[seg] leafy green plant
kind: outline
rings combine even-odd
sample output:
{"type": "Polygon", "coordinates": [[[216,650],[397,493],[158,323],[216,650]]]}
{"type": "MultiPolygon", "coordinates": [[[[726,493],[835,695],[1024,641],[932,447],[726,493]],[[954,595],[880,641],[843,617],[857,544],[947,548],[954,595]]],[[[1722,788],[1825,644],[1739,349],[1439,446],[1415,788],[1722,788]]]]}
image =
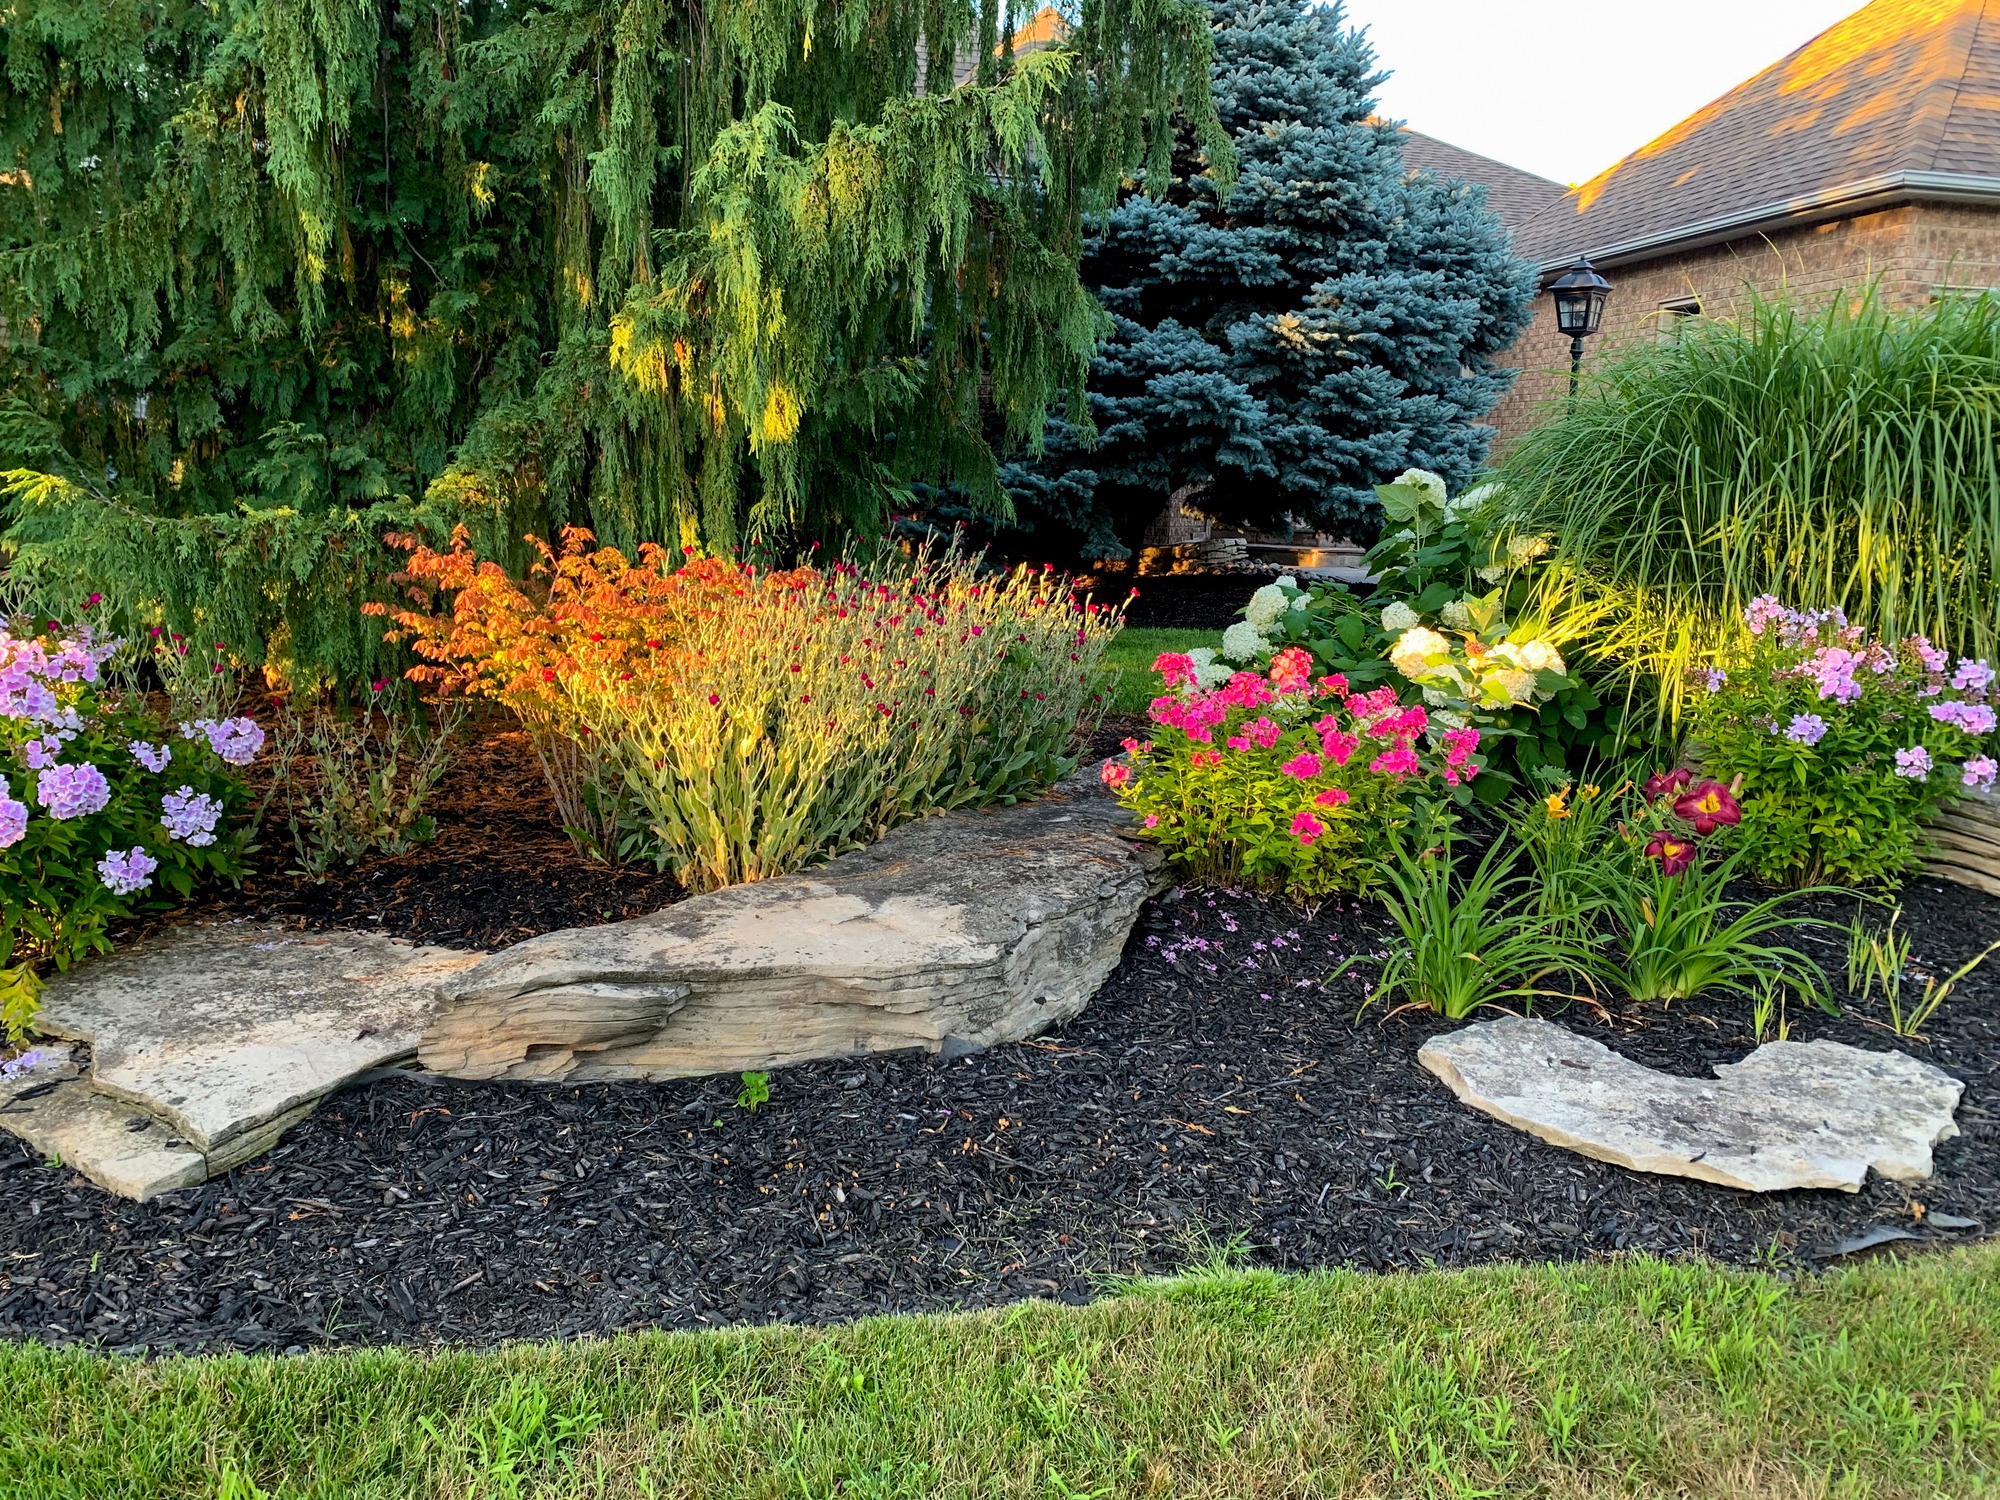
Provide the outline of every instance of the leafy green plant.
{"type": "Polygon", "coordinates": [[[1924,821],[1969,788],[1992,786],[2000,772],[1994,752],[2000,719],[1991,701],[1995,669],[1970,657],[1955,660],[1920,635],[1892,643],[1868,638],[1836,611],[1791,611],[1766,595],[1745,607],[1743,628],[1689,696],[1686,720],[1706,771],[1741,788],[1747,868],[1766,882],[1797,885],[1825,879],[1862,883],[1893,882],[1919,862],[1924,821]]]}
{"type": "Polygon", "coordinates": [[[1620,664],[1678,700],[1688,660],[1718,639],[1739,610],[1764,593],[1844,610],[1852,621],[1884,637],[1921,632],[1953,652],[1987,656],[2000,646],[2000,300],[1948,297],[1927,308],[1892,312],[1871,293],[1857,303],[1838,297],[1816,316],[1785,302],[1758,302],[1741,321],[1692,320],[1673,341],[1637,341],[1595,370],[1580,395],[1526,435],[1497,470],[1533,525],[1553,535],[1558,564],[1539,585],[1546,606],[1597,616],[1601,661],[1620,664]]]}
{"type": "Polygon", "coordinates": [[[274,795],[281,797],[300,872],[321,880],[334,867],[354,865],[372,854],[396,856],[431,840],[434,822],[423,808],[448,767],[465,709],[462,702],[424,708],[380,678],[352,711],[322,695],[300,704],[295,694],[276,697],[274,795]]]}
{"type": "Polygon", "coordinates": [[[1394,996],[1452,1019],[1461,1019],[1488,1003],[1560,992],[1537,987],[1548,975],[1583,965],[1587,952],[1546,925],[1537,899],[1523,891],[1526,881],[1509,875],[1514,851],[1499,840],[1489,847],[1468,876],[1457,869],[1452,824],[1442,819],[1422,847],[1399,849],[1387,868],[1381,900],[1400,933],[1401,943],[1392,949],[1367,1003],[1394,996]]]}
{"type": "Polygon", "coordinates": [[[737,1107],[753,1113],[770,1099],[771,1095],[768,1071],[746,1071],[741,1074],[739,1092],[736,1099],[737,1107]]]}
{"type": "Polygon", "coordinates": [[[1941,981],[1932,976],[1926,976],[1923,994],[1909,1012],[1904,1012],[1900,1002],[1900,984],[1892,991],[1885,990],[1885,998],[1890,1017],[1892,1030],[1897,1036],[1923,1040],[1922,1029],[1943,1005],[1957,985],[1995,952],[2000,950],[2000,940],[1996,940],[1941,981]]]}

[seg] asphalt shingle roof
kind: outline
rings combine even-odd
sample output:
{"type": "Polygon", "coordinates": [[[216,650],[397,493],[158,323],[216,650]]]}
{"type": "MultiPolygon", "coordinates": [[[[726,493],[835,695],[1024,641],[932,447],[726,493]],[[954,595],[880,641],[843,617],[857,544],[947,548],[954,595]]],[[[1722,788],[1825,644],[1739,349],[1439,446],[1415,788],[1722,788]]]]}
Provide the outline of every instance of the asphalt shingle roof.
{"type": "Polygon", "coordinates": [[[1565,185],[1406,128],[1399,131],[1403,163],[1409,172],[1428,172],[1441,179],[1485,187],[1488,207],[1508,231],[1516,231],[1525,222],[1565,194],[1565,185]]]}
{"type": "Polygon", "coordinates": [[[1663,245],[1680,231],[1769,209],[1838,197],[1848,190],[1933,174],[2000,179],[2000,0],[1875,0],[1596,177],[1533,215],[1515,235],[1520,253],[1547,262],[1585,252],[1614,258],[1618,246],[1663,245]]]}

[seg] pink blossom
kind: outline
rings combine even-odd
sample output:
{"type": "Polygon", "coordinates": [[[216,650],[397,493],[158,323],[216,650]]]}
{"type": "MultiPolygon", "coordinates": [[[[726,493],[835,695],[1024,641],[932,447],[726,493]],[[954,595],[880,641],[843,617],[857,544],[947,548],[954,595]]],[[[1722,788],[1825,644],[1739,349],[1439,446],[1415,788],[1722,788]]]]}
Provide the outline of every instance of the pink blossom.
{"type": "Polygon", "coordinates": [[[1325,825],[1308,810],[1302,809],[1295,814],[1291,824],[1291,831],[1301,844],[1308,847],[1325,833],[1325,825]]]}
{"type": "Polygon", "coordinates": [[[1248,726],[1245,733],[1260,748],[1268,749],[1274,747],[1283,732],[1281,726],[1266,717],[1260,717],[1248,726]]]}
{"type": "Polygon", "coordinates": [[[1335,807],[1348,804],[1351,800],[1350,794],[1343,788],[1333,787],[1324,790],[1315,795],[1313,800],[1315,804],[1325,807],[1335,807]]]}
{"type": "MultiPolygon", "coordinates": [[[[1345,766],[1360,744],[1360,736],[1334,728],[1321,728],[1321,752],[1337,766],[1345,766]]],[[[1323,719],[1323,725],[1332,721],[1323,719]]]]}
{"type": "Polygon", "coordinates": [[[0,776],[0,848],[10,847],[25,837],[29,813],[27,806],[10,795],[10,789],[6,778],[0,776]]]}
{"type": "Polygon", "coordinates": [[[1934,767],[1927,747],[1919,745],[1895,752],[1895,774],[1901,777],[1918,780],[1926,778],[1934,767]]]}
{"type": "Polygon", "coordinates": [[[1160,820],[1159,815],[1155,814],[1147,814],[1143,821],[1143,825],[1148,829],[1156,828],[1159,824],[1160,820]]]}
{"type": "Polygon", "coordinates": [[[1928,712],[1932,719],[1974,735],[1990,734],[1995,728],[1997,720],[1994,708],[1988,705],[1950,700],[1930,705],[1928,712]]]}
{"type": "Polygon", "coordinates": [[[1322,765],[1319,757],[1308,750],[1301,753],[1283,764],[1279,769],[1283,774],[1302,780],[1313,779],[1321,774],[1322,765]]]}
{"type": "Polygon", "coordinates": [[[1310,686],[1313,659],[1311,653],[1294,645],[1276,654],[1269,670],[1270,680],[1280,693],[1302,691],[1310,686]]]}
{"type": "Polygon", "coordinates": [[[2000,765],[1991,756],[1979,756],[1967,760],[1962,767],[1962,784],[1968,787],[1990,787],[1995,784],[1996,774],[2000,772],[2000,765]]]}
{"type": "Polygon", "coordinates": [[[1169,690],[1198,682],[1198,673],[1192,657],[1184,653],[1160,653],[1155,660],[1152,668],[1161,675],[1169,690]]]}
{"type": "Polygon", "coordinates": [[[1963,692],[1983,691],[1991,685],[1995,678],[1995,669],[1982,662],[1968,658],[1961,658],[1951,680],[1951,687],[1963,692]]]}
{"type": "Polygon", "coordinates": [[[1130,765],[1115,759],[1106,759],[1100,768],[1100,778],[1103,784],[1114,790],[1122,789],[1130,782],[1132,773],[1130,765]]]}
{"type": "Polygon", "coordinates": [[[1397,776],[1411,775],[1418,772],[1419,764],[1414,751],[1408,743],[1400,743],[1393,748],[1378,755],[1370,762],[1369,769],[1375,773],[1397,776]]]}

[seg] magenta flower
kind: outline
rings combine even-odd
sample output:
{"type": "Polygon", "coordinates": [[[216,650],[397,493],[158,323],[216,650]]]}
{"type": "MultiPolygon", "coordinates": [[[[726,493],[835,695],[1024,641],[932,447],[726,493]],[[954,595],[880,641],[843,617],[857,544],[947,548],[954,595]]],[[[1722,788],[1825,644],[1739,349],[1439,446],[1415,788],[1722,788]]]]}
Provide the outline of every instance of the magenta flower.
{"type": "Polygon", "coordinates": [[[1319,757],[1308,750],[1301,753],[1279,767],[1282,774],[1303,780],[1315,778],[1321,774],[1322,765],[1319,757]]]}
{"type": "Polygon", "coordinates": [[[1377,756],[1370,762],[1369,769],[1376,773],[1396,776],[1411,775],[1418,772],[1419,764],[1413,748],[1408,743],[1400,743],[1391,749],[1377,756]]]}
{"type": "Polygon", "coordinates": [[[1325,833],[1325,825],[1308,810],[1302,809],[1295,814],[1291,824],[1291,831],[1301,844],[1308,847],[1325,833]]]}
{"type": "Polygon", "coordinates": [[[1103,784],[1115,791],[1124,788],[1131,780],[1132,773],[1130,765],[1115,759],[1106,759],[1100,768],[1100,778],[1103,784]]]}
{"type": "Polygon", "coordinates": [[[1323,790],[1314,796],[1314,804],[1324,807],[1336,807],[1348,804],[1351,800],[1350,794],[1342,788],[1334,787],[1323,790]]]}
{"type": "Polygon", "coordinates": [[[1683,872],[1693,861],[1697,849],[1693,841],[1664,831],[1653,834],[1645,849],[1646,856],[1659,862],[1662,874],[1671,877],[1683,872]]]}
{"type": "Polygon", "coordinates": [[[53,764],[41,773],[36,788],[36,799],[54,819],[63,820],[88,815],[102,810],[110,801],[110,787],[104,775],[95,765],[84,763],[76,765],[53,764]]]}

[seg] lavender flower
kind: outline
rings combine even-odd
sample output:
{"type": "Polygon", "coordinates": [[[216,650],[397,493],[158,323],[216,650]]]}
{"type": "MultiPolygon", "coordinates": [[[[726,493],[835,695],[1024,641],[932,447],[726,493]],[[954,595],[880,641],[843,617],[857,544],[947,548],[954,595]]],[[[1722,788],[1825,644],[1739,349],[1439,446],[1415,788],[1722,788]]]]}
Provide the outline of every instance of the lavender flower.
{"type": "Polygon", "coordinates": [[[155,745],[145,741],[135,740],[128,743],[127,749],[145,769],[154,773],[163,772],[171,760],[171,748],[165,744],[155,745]]]}
{"type": "Polygon", "coordinates": [[[1991,756],[1979,756],[1967,760],[1962,767],[1962,783],[1967,787],[1990,787],[1995,784],[1996,775],[2000,775],[2000,765],[1991,756]]]}
{"type": "Polygon", "coordinates": [[[244,716],[217,721],[204,719],[181,725],[182,735],[191,738],[196,731],[205,735],[215,753],[228,764],[238,766],[249,765],[264,744],[265,732],[254,720],[244,716]]]}
{"type": "Polygon", "coordinates": [[[1993,683],[1995,676],[1994,668],[1982,662],[1968,658],[1961,658],[1951,680],[1951,686],[1959,691],[1972,692],[1982,692],[1993,683]]]}
{"type": "Polygon", "coordinates": [[[1973,735],[1984,735],[1992,732],[2000,720],[1993,707],[1985,704],[1948,701],[1929,706],[1929,715],[1938,722],[1953,726],[1973,735]]]}
{"type": "Polygon", "coordinates": [[[0,848],[5,848],[19,842],[25,835],[29,814],[27,806],[10,795],[10,789],[6,778],[0,776],[0,848]]]}
{"type": "Polygon", "coordinates": [[[21,1053],[15,1057],[0,1062],[0,1078],[11,1078],[31,1071],[45,1060],[48,1055],[39,1049],[31,1049],[21,1053]]]}
{"type": "Polygon", "coordinates": [[[116,895],[129,895],[150,886],[152,873],[158,868],[158,861],[147,854],[143,847],[136,846],[129,851],[110,850],[95,866],[103,884],[116,895]]]}
{"type": "Polygon", "coordinates": [[[1711,695],[1718,692],[1728,679],[1728,674],[1724,670],[1717,668],[1709,668],[1703,675],[1705,689],[1711,695]]]}
{"type": "Polygon", "coordinates": [[[1919,745],[1895,752],[1895,774],[1908,779],[1925,779],[1934,767],[1927,747],[1919,745]]]}
{"type": "Polygon", "coordinates": [[[1784,619],[1789,613],[1774,595],[1764,594],[1752,600],[1743,612],[1744,623],[1753,635],[1762,635],[1769,626],[1784,619]]]}
{"type": "Polygon", "coordinates": [[[87,763],[76,765],[53,764],[41,773],[36,789],[36,799],[55,818],[60,820],[83,816],[102,810],[110,801],[110,788],[102,772],[94,765],[87,763]]]}
{"type": "Polygon", "coordinates": [[[29,769],[40,770],[52,764],[60,754],[63,742],[54,735],[48,735],[40,738],[28,740],[19,747],[22,760],[29,769]]]}
{"type": "Polygon", "coordinates": [[[1785,738],[1808,747],[1817,745],[1827,732],[1829,727],[1827,721],[1818,715],[1803,713],[1794,716],[1785,731],[1785,738]]]}
{"type": "Polygon", "coordinates": [[[196,794],[191,786],[184,785],[175,792],[167,793],[163,800],[161,820],[171,839],[181,840],[195,847],[209,846],[215,842],[214,830],[222,810],[221,803],[206,794],[196,794]]]}

